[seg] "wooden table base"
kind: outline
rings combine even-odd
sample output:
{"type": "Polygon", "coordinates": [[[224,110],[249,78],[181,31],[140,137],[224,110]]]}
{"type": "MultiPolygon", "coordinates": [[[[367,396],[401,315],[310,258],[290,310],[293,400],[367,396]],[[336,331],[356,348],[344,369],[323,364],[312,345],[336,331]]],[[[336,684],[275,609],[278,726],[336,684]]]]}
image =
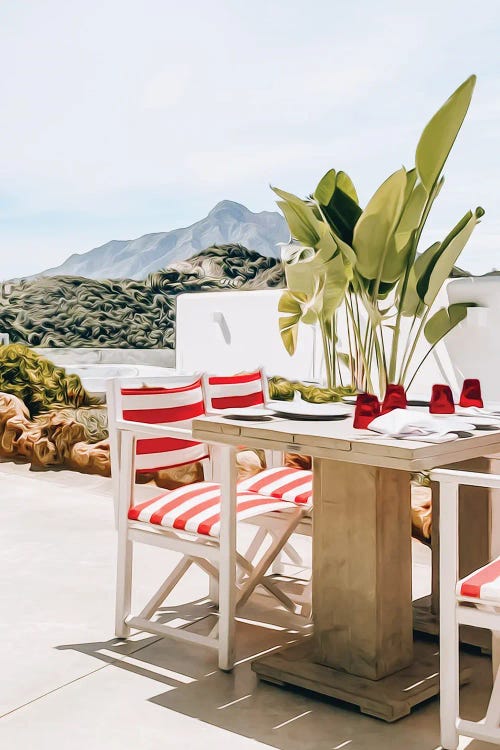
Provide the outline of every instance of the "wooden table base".
{"type": "MultiPolygon", "coordinates": [[[[439,693],[439,662],[438,647],[435,641],[418,639],[414,644],[415,659],[411,665],[384,678],[376,680],[355,676],[314,662],[311,657],[312,643],[308,640],[262,657],[252,663],[252,669],[262,680],[282,686],[291,685],[315,692],[359,707],[361,712],[388,722],[393,722],[409,714],[414,707],[439,693]]],[[[461,671],[460,678],[461,684],[468,682],[471,676],[470,667],[461,671]]]]}

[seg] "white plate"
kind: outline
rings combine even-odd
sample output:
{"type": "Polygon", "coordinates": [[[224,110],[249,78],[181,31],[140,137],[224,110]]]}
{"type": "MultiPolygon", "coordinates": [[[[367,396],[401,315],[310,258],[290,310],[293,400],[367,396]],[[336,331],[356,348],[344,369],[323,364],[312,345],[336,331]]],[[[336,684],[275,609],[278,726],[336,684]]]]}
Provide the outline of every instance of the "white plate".
{"type": "Polygon", "coordinates": [[[343,403],[331,403],[315,404],[304,401],[294,401],[292,402],[270,401],[267,407],[280,416],[292,419],[321,419],[340,419],[348,416],[352,413],[343,403]]]}
{"type": "Polygon", "coordinates": [[[491,421],[495,422],[500,420],[500,409],[498,404],[487,404],[484,408],[472,407],[462,407],[456,404],[455,411],[457,415],[465,417],[472,421],[491,421]]]}
{"type": "Polygon", "coordinates": [[[248,408],[232,410],[222,414],[223,417],[227,419],[243,420],[248,421],[267,421],[272,420],[273,412],[266,408],[256,407],[248,407],[248,408]]]}
{"type": "Polygon", "coordinates": [[[342,397],[342,402],[351,405],[355,405],[357,400],[357,397],[355,396],[346,396],[342,397]]]}

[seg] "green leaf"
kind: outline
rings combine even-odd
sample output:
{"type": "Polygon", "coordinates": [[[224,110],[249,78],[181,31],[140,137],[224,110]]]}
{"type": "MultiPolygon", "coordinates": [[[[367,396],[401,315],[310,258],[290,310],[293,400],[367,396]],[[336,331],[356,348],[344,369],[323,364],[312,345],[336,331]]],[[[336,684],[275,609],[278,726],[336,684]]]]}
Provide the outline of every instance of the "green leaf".
{"type": "Polygon", "coordinates": [[[355,253],[351,246],[338,237],[327,223],[321,222],[318,226],[318,231],[320,238],[316,246],[316,248],[324,254],[325,259],[334,257],[338,251],[342,254],[347,264],[352,267],[356,264],[357,260],[355,253]]]}
{"type": "MultiPolygon", "coordinates": [[[[425,273],[427,269],[433,262],[436,255],[439,251],[441,247],[441,242],[436,242],[417,258],[409,273],[408,281],[404,298],[401,302],[396,303],[401,306],[401,314],[406,317],[421,316],[426,309],[417,291],[417,282],[425,273]]],[[[397,294],[397,299],[400,300],[403,283],[401,279],[397,294]]]]}
{"type": "Polygon", "coordinates": [[[473,75],[466,80],[450,97],[432,118],[425,128],[416,149],[416,166],[420,179],[429,195],[441,172],[461,127],[469,106],[477,77],[473,75]]]}
{"type": "MultiPolygon", "coordinates": [[[[379,285],[377,299],[385,299],[389,294],[395,286],[395,282],[381,282],[379,285]]],[[[367,289],[370,296],[373,296],[375,289],[375,280],[370,280],[367,286],[367,289]]]]}
{"type": "Polygon", "coordinates": [[[433,346],[438,343],[441,339],[459,323],[467,317],[468,307],[475,306],[471,303],[459,303],[450,305],[448,308],[440,308],[427,322],[424,329],[424,335],[428,342],[433,346]]]}
{"type": "Polygon", "coordinates": [[[296,349],[298,334],[298,321],[292,323],[289,318],[280,318],[279,321],[281,337],[286,350],[291,357],[294,354],[296,349]]]}
{"type": "Polygon", "coordinates": [[[328,205],[332,197],[336,187],[337,175],[335,169],[330,169],[323,177],[320,181],[314,193],[314,197],[320,205],[328,205]]]}
{"type": "Polygon", "coordinates": [[[294,354],[296,348],[298,332],[298,326],[303,316],[303,311],[308,299],[306,294],[299,292],[295,293],[285,290],[281,296],[278,305],[278,311],[287,314],[286,317],[280,317],[278,321],[283,344],[290,355],[294,354]]]}
{"type": "Polygon", "coordinates": [[[404,251],[414,231],[419,225],[421,221],[427,198],[425,190],[422,183],[418,183],[411,191],[406,201],[394,236],[395,250],[398,254],[404,251]]]}
{"type": "MultiPolygon", "coordinates": [[[[388,246],[399,221],[402,211],[407,183],[407,173],[403,167],[385,180],[372,197],[356,224],[353,236],[353,245],[357,258],[357,269],[360,274],[367,279],[376,279],[383,267],[388,246]]],[[[385,281],[391,279],[381,279],[385,281]]]]}
{"type": "Polygon", "coordinates": [[[478,206],[474,213],[470,211],[463,217],[443,241],[418,279],[416,288],[418,296],[428,306],[432,305],[445,281],[449,276],[458,258],[463,250],[475,227],[484,214],[484,210],[478,206]]]}
{"type": "Polygon", "coordinates": [[[356,191],[352,182],[346,173],[342,172],[335,174],[334,170],[330,170],[320,182],[314,196],[318,203],[325,218],[333,232],[337,241],[342,241],[351,247],[354,228],[362,212],[358,202],[356,191]],[[335,175],[335,183],[332,183],[335,175]]]}
{"type": "Polygon", "coordinates": [[[277,204],[283,212],[293,238],[305,245],[311,246],[315,246],[319,240],[319,236],[315,228],[317,221],[312,212],[311,208],[304,203],[299,204],[294,202],[278,201],[277,204]]]}
{"type": "Polygon", "coordinates": [[[286,278],[288,290],[296,295],[300,293],[305,295],[308,302],[310,313],[303,317],[303,323],[313,323],[318,317],[314,314],[318,309],[317,295],[321,294],[321,309],[319,314],[325,319],[332,317],[335,311],[343,301],[349,280],[352,276],[352,268],[344,262],[342,255],[338,253],[332,257],[323,249],[316,251],[309,248],[304,252],[286,252],[283,257],[286,278]]]}
{"type": "Polygon", "coordinates": [[[308,202],[292,193],[283,190],[276,187],[271,186],[271,189],[283,200],[288,203],[293,204],[299,205],[299,206],[308,202]]]}
{"type": "Polygon", "coordinates": [[[290,244],[281,246],[281,259],[284,264],[291,263],[296,263],[305,260],[315,258],[316,250],[312,247],[305,247],[291,243],[290,244]]]}
{"type": "Polygon", "coordinates": [[[380,277],[383,282],[395,284],[406,271],[409,258],[414,257],[416,249],[415,245],[419,226],[422,218],[427,198],[426,191],[421,183],[416,184],[417,177],[416,170],[412,169],[407,174],[407,181],[405,190],[404,203],[397,226],[393,234],[389,237],[388,244],[380,277]]]}
{"type": "Polygon", "coordinates": [[[296,315],[296,314],[301,315],[301,304],[304,304],[307,300],[307,296],[303,293],[298,292],[292,293],[286,290],[281,295],[278,305],[278,311],[281,312],[296,315]]]}
{"type": "Polygon", "coordinates": [[[336,187],[340,190],[351,199],[351,200],[357,204],[359,204],[359,200],[354,184],[349,176],[344,171],[339,171],[337,175],[336,187]]]}

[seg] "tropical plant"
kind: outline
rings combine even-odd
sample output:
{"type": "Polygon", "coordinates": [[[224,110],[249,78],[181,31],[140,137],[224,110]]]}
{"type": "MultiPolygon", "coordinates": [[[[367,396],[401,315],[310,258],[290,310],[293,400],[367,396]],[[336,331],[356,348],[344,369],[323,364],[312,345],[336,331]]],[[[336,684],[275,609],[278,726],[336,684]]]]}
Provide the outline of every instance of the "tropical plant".
{"type": "Polygon", "coordinates": [[[432,207],[444,183],[442,171],[469,107],[476,79],[472,75],[451,96],[427,124],[417,145],[414,168],[408,170],[403,167],[389,176],[376,191],[363,210],[360,206],[355,188],[347,173],[331,169],[323,177],[312,195],[304,199],[273,187],[291,233],[291,243],[281,250],[288,285],[279,302],[281,337],[290,355],[295,352],[299,323],[319,325],[322,337],[328,387],[335,387],[341,376],[341,363],[347,366],[353,385],[362,390],[378,391],[383,396],[388,382],[399,382],[408,388],[425,358],[441,339],[467,315],[467,303],[455,304],[431,314],[433,304],[484,211],[479,207],[464,216],[441,242],[436,242],[420,253],[420,240],[432,207]],[[348,352],[340,352],[337,332],[340,315],[346,315],[348,352]],[[414,364],[416,348],[423,333],[430,345],[422,362],[414,364]],[[402,335],[404,319],[409,319],[405,326],[406,341],[402,335]]]}

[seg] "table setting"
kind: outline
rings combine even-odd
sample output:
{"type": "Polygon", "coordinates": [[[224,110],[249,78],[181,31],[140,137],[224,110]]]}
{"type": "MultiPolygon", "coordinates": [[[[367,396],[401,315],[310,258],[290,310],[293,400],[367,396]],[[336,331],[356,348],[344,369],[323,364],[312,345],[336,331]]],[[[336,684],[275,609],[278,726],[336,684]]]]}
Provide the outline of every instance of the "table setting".
{"type": "Polygon", "coordinates": [[[372,393],[359,393],[353,397],[345,397],[340,402],[312,403],[304,400],[298,393],[292,401],[269,400],[264,406],[243,408],[223,415],[225,419],[239,421],[271,422],[285,420],[314,421],[336,421],[353,419],[353,427],[363,432],[362,439],[375,439],[417,440],[421,442],[436,443],[449,442],[470,437],[477,431],[493,431],[500,428],[500,404],[484,404],[481,394],[481,387],[478,379],[465,379],[459,399],[456,404],[451,389],[447,384],[433,384],[429,401],[423,399],[408,399],[404,387],[399,384],[389,384],[382,402],[372,393]]]}

